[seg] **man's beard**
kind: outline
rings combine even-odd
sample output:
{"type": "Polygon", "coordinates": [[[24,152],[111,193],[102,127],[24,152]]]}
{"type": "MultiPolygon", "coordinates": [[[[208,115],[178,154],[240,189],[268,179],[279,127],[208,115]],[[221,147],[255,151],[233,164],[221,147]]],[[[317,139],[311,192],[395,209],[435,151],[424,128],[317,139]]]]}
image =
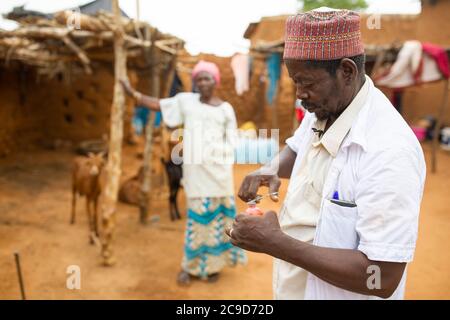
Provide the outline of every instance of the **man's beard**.
{"type": "Polygon", "coordinates": [[[322,108],[314,104],[308,103],[304,101],[302,101],[301,104],[308,112],[314,113],[319,120],[326,120],[330,118],[331,114],[330,112],[326,111],[322,108]]]}
{"type": "Polygon", "coordinates": [[[317,108],[317,106],[313,104],[305,102],[303,99],[301,102],[302,107],[303,107],[307,110],[311,109],[312,108],[317,108]]]}

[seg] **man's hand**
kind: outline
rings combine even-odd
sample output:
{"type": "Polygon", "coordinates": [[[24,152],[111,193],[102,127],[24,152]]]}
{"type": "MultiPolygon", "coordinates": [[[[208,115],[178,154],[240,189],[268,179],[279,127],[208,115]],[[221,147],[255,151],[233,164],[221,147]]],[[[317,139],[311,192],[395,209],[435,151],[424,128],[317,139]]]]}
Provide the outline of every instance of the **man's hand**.
{"type": "MultiPolygon", "coordinates": [[[[263,167],[251,173],[245,177],[240,187],[238,194],[239,198],[244,201],[247,202],[254,199],[256,197],[259,187],[264,186],[268,187],[270,193],[278,192],[281,182],[276,172],[274,172],[263,167]]],[[[274,195],[271,195],[271,199],[274,201],[278,201],[278,196],[274,195]]]]}
{"type": "Polygon", "coordinates": [[[135,91],[131,86],[128,79],[121,79],[119,80],[123,88],[127,94],[128,95],[132,97],[135,91]]]}
{"type": "Polygon", "coordinates": [[[233,226],[225,231],[227,235],[231,238],[231,242],[233,245],[249,251],[264,253],[272,255],[280,238],[279,236],[283,235],[278,219],[277,214],[273,211],[268,211],[262,216],[254,216],[243,214],[239,214],[234,221],[233,226]]]}

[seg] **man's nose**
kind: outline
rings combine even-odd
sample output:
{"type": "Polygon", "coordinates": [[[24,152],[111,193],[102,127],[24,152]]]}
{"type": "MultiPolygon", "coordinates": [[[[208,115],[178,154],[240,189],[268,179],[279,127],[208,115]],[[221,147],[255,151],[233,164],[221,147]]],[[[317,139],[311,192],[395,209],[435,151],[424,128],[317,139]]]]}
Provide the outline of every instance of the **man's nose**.
{"type": "Polygon", "coordinates": [[[306,91],[302,90],[300,86],[297,86],[296,91],[296,95],[297,99],[303,100],[307,100],[309,97],[308,93],[306,91]]]}

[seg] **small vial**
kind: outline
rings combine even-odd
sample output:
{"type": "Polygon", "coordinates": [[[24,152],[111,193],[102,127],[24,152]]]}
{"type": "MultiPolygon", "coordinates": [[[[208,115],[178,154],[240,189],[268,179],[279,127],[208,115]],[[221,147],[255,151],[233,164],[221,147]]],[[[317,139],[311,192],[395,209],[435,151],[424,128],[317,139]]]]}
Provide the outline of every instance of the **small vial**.
{"type": "Polygon", "coordinates": [[[250,215],[261,216],[265,213],[259,208],[255,206],[257,205],[255,204],[249,204],[249,206],[246,210],[245,212],[250,215]]]}

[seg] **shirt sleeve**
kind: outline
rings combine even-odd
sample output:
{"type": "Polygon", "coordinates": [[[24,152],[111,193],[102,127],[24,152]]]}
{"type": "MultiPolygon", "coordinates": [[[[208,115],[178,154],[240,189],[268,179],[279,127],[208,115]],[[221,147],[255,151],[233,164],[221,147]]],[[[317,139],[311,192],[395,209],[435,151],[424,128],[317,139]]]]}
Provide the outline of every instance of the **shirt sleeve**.
{"type": "Polygon", "coordinates": [[[290,148],[292,150],[296,153],[298,153],[298,149],[305,135],[307,129],[310,125],[311,119],[312,114],[308,112],[305,112],[305,116],[300,125],[295,131],[293,136],[289,137],[285,142],[290,148]]]}
{"type": "Polygon", "coordinates": [[[169,98],[160,99],[160,104],[162,115],[163,120],[168,127],[176,127],[184,123],[184,117],[180,95],[178,94],[173,97],[169,98]]]}
{"type": "Polygon", "coordinates": [[[425,165],[418,152],[407,150],[386,150],[365,157],[360,163],[359,178],[356,190],[355,199],[358,209],[358,219],[356,223],[356,230],[360,240],[358,249],[366,255],[371,261],[408,262],[412,261],[415,249],[418,231],[418,221],[425,177],[425,165]]]}

